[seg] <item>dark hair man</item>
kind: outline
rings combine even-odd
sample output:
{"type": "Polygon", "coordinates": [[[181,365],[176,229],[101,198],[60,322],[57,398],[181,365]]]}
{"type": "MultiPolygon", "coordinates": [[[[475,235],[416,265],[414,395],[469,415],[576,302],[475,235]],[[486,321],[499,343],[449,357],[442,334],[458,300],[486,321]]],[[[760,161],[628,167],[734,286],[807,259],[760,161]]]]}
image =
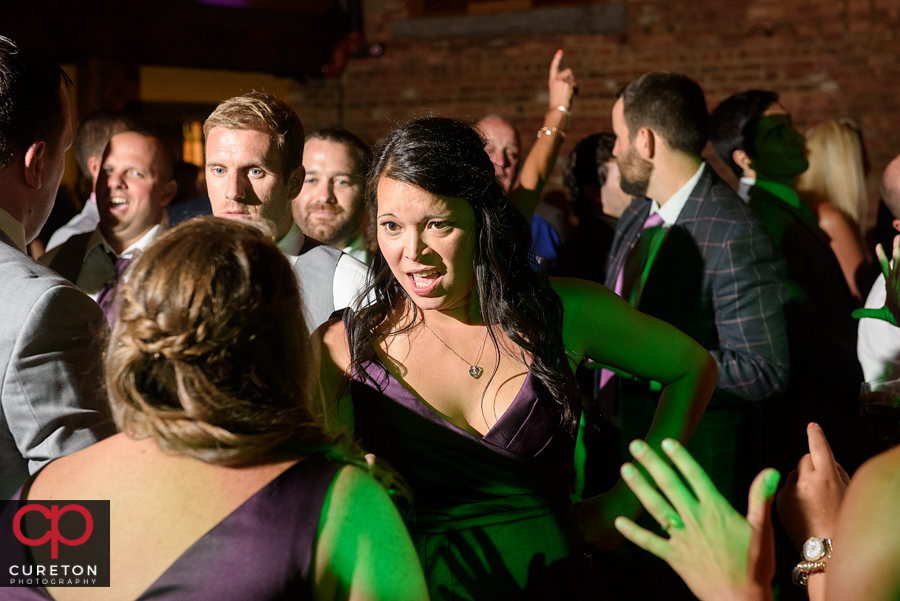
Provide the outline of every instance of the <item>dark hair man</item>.
{"type": "MultiPolygon", "coordinates": [[[[751,477],[760,469],[752,456],[760,433],[750,426],[760,402],[782,393],[788,377],[787,345],[781,308],[786,296],[780,278],[783,267],[770,238],[729,186],[700,158],[706,141],[708,117],[703,90],[685,75],[654,71],[631,81],[620,93],[611,113],[616,139],[614,152],[621,175],[621,189],[638,197],[620,217],[611,251],[606,284],[642,311],[670,323],[705,346],[720,366],[717,389],[689,447],[723,492],[733,502],[744,495],[751,477]]],[[[645,427],[657,400],[646,384],[622,380],[621,418],[624,440],[631,441],[633,432],[645,427]]]]}
{"type": "Polygon", "coordinates": [[[275,242],[290,260],[298,277],[307,325],[311,331],[326,321],[334,311],[353,305],[366,280],[367,270],[364,264],[334,248],[307,237],[293,221],[290,201],[300,193],[305,171],[302,162],[304,142],[302,123],[296,113],[283,101],[265,93],[251,92],[222,102],[206,120],[203,130],[206,141],[206,179],[213,214],[220,217],[246,219],[264,223],[272,228],[275,242]]]}
{"type": "Polygon", "coordinates": [[[367,243],[367,214],[365,200],[366,179],[371,158],[370,148],[356,135],[346,130],[335,128],[328,128],[314,132],[306,137],[303,154],[305,177],[300,193],[292,202],[294,221],[306,235],[335,247],[367,264],[371,261],[372,254],[367,243]]]}
{"type": "Polygon", "coordinates": [[[836,453],[848,468],[859,459],[851,438],[855,416],[854,405],[863,376],[856,355],[856,325],[850,316],[856,305],[828,239],[809,210],[793,190],[794,178],[808,168],[803,137],[793,127],[790,116],[772,91],[748,90],[731,96],[720,103],[711,116],[712,142],[718,154],[737,174],[755,181],[747,190],[749,206],[780,248],[787,264],[786,282],[791,296],[784,309],[790,347],[791,374],[785,401],[779,404],[771,428],[778,452],[771,459],[779,469],[790,469],[797,456],[804,455],[805,441],[796,432],[803,432],[807,423],[813,420],[823,426],[836,453]]]}
{"type": "Polygon", "coordinates": [[[29,475],[53,458],[79,450],[115,432],[105,398],[101,393],[102,367],[100,342],[106,339],[107,326],[100,308],[79,290],[25,255],[26,244],[34,239],[50,213],[64,170],[64,157],[73,140],[68,103],[60,83],[69,81],[57,65],[38,57],[6,37],[0,36],[0,161],[0,410],[0,499],[8,499],[29,475]]]}

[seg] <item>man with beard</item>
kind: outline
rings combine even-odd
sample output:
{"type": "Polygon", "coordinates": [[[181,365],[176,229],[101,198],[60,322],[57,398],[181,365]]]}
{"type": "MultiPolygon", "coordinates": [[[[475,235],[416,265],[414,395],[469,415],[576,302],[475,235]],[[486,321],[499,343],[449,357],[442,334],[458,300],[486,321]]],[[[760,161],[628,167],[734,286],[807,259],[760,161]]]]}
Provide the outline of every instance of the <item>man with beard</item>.
{"type": "Polygon", "coordinates": [[[262,92],[251,92],[221,102],[204,123],[207,188],[213,213],[217,217],[248,220],[263,224],[270,229],[276,244],[289,260],[295,272],[303,301],[304,317],[310,332],[326,321],[335,310],[356,306],[357,298],[366,285],[367,270],[364,264],[339,250],[304,235],[292,217],[292,199],[299,194],[305,173],[302,161],[304,146],[303,126],[297,113],[282,100],[262,92]]]}
{"type": "Polygon", "coordinates": [[[347,254],[367,264],[371,263],[372,253],[368,243],[365,198],[365,186],[371,155],[370,149],[354,134],[346,130],[335,128],[328,128],[314,132],[306,137],[303,155],[303,164],[306,174],[300,193],[292,202],[293,219],[305,235],[340,249],[347,254]]]}
{"type": "MultiPolygon", "coordinates": [[[[611,251],[605,284],[643,312],[670,323],[703,344],[717,362],[719,371],[716,391],[688,447],[725,496],[740,507],[751,479],[762,467],[757,456],[761,430],[758,415],[761,402],[783,392],[788,377],[788,352],[782,308],[787,295],[780,281],[784,267],[767,232],[737,195],[700,157],[707,140],[708,114],[702,89],[685,75],[658,72],[645,74],[625,85],[613,107],[612,120],[616,140],[613,152],[620,169],[622,190],[637,197],[620,217],[611,251]]],[[[624,377],[620,379],[620,409],[622,440],[627,444],[649,425],[659,394],[653,383],[624,377]]],[[[672,587],[689,594],[682,583],[649,577],[641,564],[642,575],[628,580],[629,584],[663,585],[664,589],[624,595],[633,598],[681,598],[672,587]]],[[[668,568],[660,567],[660,573],[673,573],[668,568]]]]}

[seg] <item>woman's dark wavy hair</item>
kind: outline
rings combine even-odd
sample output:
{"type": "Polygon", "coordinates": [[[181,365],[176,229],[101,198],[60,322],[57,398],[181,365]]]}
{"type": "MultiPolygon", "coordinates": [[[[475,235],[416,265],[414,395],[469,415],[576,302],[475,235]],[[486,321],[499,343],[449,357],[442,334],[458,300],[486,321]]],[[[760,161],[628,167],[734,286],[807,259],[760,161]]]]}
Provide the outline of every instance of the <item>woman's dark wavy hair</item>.
{"type": "MultiPolygon", "coordinates": [[[[482,318],[486,324],[499,325],[511,340],[532,354],[531,370],[562,407],[565,417],[570,420],[579,393],[567,361],[562,339],[563,306],[545,276],[535,272],[530,263],[531,229],[523,214],[510,204],[495,175],[494,167],[485,149],[485,141],[471,125],[453,119],[432,117],[412,121],[393,131],[379,143],[367,183],[367,201],[372,221],[377,219],[377,187],[383,177],[415,186],[433,194],[468,200],[474,211],[477,226],[475,279],[482,318]]],[[[374,302],[358,311],[348,322],[348,332],[354,373],[365,374],[362,364],[374,356],[375,330],[389,319],[391,310],[409,299],[415,323],[417,308],[393,275],[380,249],[374,256],[371,268],[372,279],[367,292],[374,302]]],[[[500,348],[493,331],[489,329],[496,354],[500,348]]]]}

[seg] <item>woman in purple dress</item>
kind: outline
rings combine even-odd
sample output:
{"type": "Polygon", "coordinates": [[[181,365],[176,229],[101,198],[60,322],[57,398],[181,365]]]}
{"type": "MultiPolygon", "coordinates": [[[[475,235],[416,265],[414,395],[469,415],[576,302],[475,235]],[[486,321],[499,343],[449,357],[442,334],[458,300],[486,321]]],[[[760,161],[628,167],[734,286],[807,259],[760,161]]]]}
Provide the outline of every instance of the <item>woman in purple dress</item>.
{"type": "Polygon", "coordinates": [[[160,236],[138,259],[123,290],[120,313],[110,343],[107,364],[107,384],[119,434],[47,465],[17,494],[20,499],[110,499],[111,580],[109,588],[4,588],[2,598],[17,600],[57,599],[135,599],[264,601],[278,599],[421,599],[426,596],[424,581],[403,523],[384,490],[325,434],[309,408],[307,336],[297,284],[291,266],[261,227],[209,217],[192,220],[160,236]]]}
{"type": "Polygon", "coordinates": [[[647,437],[655,444],[667,436],[686,441],[695,427],[716,383],[716,365],[703,348],[670,326],[639,313],[604,287],[580,280],[547,278],[534,272],[529,262],[530,232],[526,219],[507,201],[479,134],[466,124],[449,119],[432,118],[413,121],[391,133],[382,143],[368,183],[369,212],[376,226],[379,249],[372,265],[371,304],[321,327],[318,334],[323,344],[323,386],[336,411],[329,417],[353,428],[366,450],[387,461],[407,480],[413,494],[414,515],[409,526],[433,599],[597,599],[599,584],[583,548],[608,549],[619,541],[612,521],[619,515],[636,516],[639,504],[623,484],[574,508],[568,498],[573,486],[573,454],[581,409],[573,370],[587,358],[663,384],[658,411],[647,437]]]}

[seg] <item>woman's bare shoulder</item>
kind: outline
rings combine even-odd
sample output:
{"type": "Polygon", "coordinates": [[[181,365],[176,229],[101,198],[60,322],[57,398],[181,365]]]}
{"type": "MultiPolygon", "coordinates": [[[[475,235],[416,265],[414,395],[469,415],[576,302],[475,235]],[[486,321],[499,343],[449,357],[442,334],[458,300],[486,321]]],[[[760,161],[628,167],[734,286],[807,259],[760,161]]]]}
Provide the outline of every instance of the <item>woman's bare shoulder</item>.
{"type": "Polygon", "coordinates": [[[816,206],[816,212],[820,227],[826,231],[833,228],[839,228],[853,230],[854,226],[848,216],[830,202],[822,202],[816,206]]]}
{"type": "Polygon", "coordinates": [[[341,318],[334,318],[319,326],[311,338],[312,346],[321,349],[323,362],[327,359],[343,372],[350,364],[351,356],[346,328],[341,318]]]}

